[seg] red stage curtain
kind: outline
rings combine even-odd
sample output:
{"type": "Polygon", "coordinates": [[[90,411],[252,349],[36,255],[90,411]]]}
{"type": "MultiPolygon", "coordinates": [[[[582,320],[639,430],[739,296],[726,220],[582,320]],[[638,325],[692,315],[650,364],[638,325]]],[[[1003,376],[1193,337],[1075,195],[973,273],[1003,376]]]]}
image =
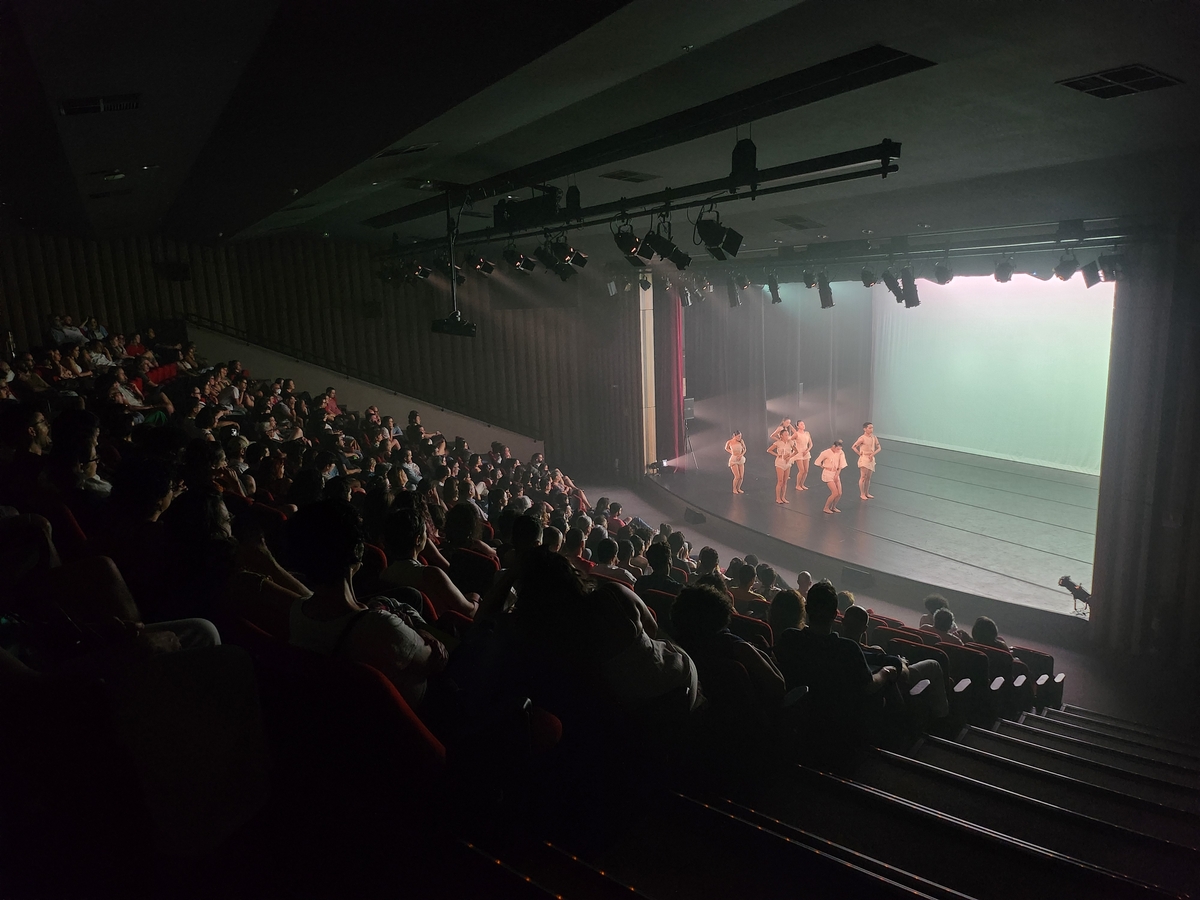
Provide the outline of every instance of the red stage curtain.
{"type": "Polygon", "coordinates": [[[683,379],[683,311],[680,305],[677,285],[665,287],[656,279],[654,291],[654,352],[657,452],[659,459],[675,459],[683,455],[685,445],[683,411],[684,384],[683,379]]]}

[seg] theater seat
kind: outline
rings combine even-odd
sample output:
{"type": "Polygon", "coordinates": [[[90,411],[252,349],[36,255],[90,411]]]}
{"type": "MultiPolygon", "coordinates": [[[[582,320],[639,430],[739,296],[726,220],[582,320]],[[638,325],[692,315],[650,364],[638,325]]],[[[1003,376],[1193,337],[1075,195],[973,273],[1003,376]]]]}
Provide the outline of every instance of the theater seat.
{"type": "Polygon", "coordinates": [[[459,547],[451,553],[448,560],[450,565],[448,574],[452,582],[464,593],[475,593],[482,596],[489,590],[500,566],[499,561],[494,557],[459,547]]]}
{"type": "Polygon", "coordinates": [[[729,627],[733,634],[765,652],[770,651],[773,645],[773,634],[770,625],[758,619],[734,613],[729,627]]]}

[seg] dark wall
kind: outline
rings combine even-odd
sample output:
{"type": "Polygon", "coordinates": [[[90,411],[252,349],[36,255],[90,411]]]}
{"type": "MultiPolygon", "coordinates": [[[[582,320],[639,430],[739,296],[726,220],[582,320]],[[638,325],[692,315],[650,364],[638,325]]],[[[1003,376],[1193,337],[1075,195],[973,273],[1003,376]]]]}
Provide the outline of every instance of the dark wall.
{"type": "Polygon", "coordinates": [[[688,392],[696,398],[701,419],[692,433],[693,444],[723,445],[733,427],[741,427],[751,454],[766,450],[768,434],[784,416],[803,418],[818,447],[838,436],[849,443],[859,433],[870,408],[872,331],[870,293],[853,285],[835,285],[835,308],[821,310],[816,292],[795,284],[781,285],[782,304],[772,304],[768,293],[755,286],[741,292],[742,306],[732,309],[727,302],[728,288],[719,284],[706,301],[685,311],[685,368],[688,392]]]}
{"type": "Polygon", "coordinates": [[[642,472],[637,295],[607,296],[601,273],[582,272],[566,284],[540,270],[525,276],[500,267],[488,280],[473,274],[460,291],[463,310],[479,327],[475,339],[432,334],[429,322],[450,312],[448,282],[440,274],[412,284],[387,286],[373,276],[369,248],[339,241],[278,239],[207,246],[146,238],[102,241],[35,235],[0,239],[0,328],[12,331],[20,348],[41,345],[49,312],[64,312],[79,318],[93,313],[112,330],[130,332],[156,320],[194,315],[261,344],[545,441],[549,458],[572,474],[609,478],[642,472]],[[166,263],[185,264],[189,280],[168,280],[166,263]]]}

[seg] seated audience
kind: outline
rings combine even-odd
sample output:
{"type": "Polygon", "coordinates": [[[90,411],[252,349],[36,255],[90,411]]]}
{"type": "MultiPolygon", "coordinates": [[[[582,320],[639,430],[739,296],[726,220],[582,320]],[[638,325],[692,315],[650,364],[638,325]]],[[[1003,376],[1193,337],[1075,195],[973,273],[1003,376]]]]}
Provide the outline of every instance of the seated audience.
{"type": "Polygon", "coordinates": [[[765,618],[768,608],[767,598],[751,589],[756,579],[756,572],[753,566],[744,563],[737,571],[736,580],[737,584],[730,589],[736,610],[739,614],[757,618],[765,618]]]}
{"type": "Polygon", "coordinates": [[[390,564],[380,577],[381,581],[389,585],[415,588],[429,599],[439,616],[451,611],[472,617],[478,608],[478,598],[465,596],[452,582],[443,569],[424,564],[418,557],[427,546],[428,534],[425,520],[417,511],[409,509],[395,509],[383,522],[383,535],[390,564]]]}
{"type": "Polygon", "coordinates": [[[592,576],[597,576],[618,581],[632,588],[636,585],[636,578],[625,569],[616,564],[618,545],[616,541],[610,538],[603,538],[596,546],[592,576]]]}

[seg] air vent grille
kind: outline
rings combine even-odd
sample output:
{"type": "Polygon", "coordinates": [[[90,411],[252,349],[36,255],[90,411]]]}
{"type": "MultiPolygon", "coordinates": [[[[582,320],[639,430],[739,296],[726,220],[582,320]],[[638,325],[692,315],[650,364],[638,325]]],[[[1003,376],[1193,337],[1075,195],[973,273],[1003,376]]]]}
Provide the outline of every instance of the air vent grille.
{"type": "Polygon", "coordinates": [[[140,94],[135,93],[81,98],[72,98],[62,100],[59,105],[60,112],[63,116],[132,110],[138,109],[140,105],[140,94]]]}
{"type": "Polygon", "coordinates": [[[1088,75],[1063,80],[1058,83],[1069,88],[1103,99],[1139,93],[1180,84],[1181,80],[1140,64],[1133,64],[1088,75]]]}
{"type": "Polygon", "coordinates": [[[598,177],[608,179],[637,184],[657,179],[661,177],[656,175],[629,170],[616,170],[599,175],[598,177]]]}
{"type": "Polygon", "coordinates": [[[791,215],[777,218],[775,220],[791,229],[801,231],[825,227],[823,224],[800,215],[791,215]]]}

